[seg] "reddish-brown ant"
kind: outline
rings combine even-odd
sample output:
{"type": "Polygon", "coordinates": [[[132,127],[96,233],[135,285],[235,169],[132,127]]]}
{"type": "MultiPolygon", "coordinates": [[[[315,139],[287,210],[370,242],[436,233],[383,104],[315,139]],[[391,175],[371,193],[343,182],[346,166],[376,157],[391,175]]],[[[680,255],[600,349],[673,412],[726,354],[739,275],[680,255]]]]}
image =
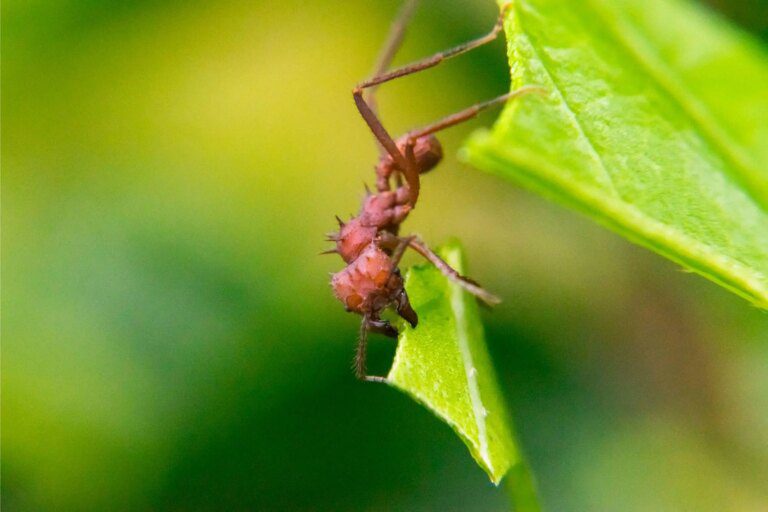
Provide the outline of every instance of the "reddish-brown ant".
{"type": "Polygon", "coordinates": [[[357,108],[378,142],[381,154],[376,169],[376,193],[368,192],[358,215],[345,223],[337,217],[340,231],[329,234],[328,239],[336,243],[336,247],[325,253],[338,253],[348,266],[333,276],[331,283],[335,294],[348,311],[363,315],[354,366],[356,375],[359,379],[381,381],[382,377],[366,376],[367,335],[370,330],[396,339],[398,330],[380,315],[391,305],[411,326],[416,327],[418,318],[409,301],[398,265],[406,249],[411,248],[424,257],[450,279],[489,305],[497,304],[501,300],[472,280],[461,275],[415,236],[398,236],[399,226],[415,206],[420,191],[420,175],[434,168],[442,159],[442,149],[434,133],[472,118],[485,109],[526,93],[540,91],[534,87],[525,87],[488,101],[477,104],[420,129],[410,131],[396,140],[392,139],[378,118],[373,96],[376,87],[385,82],[432,67],[447,59],[467,52],[495,40],[501,31],[506,5],[491,31],[484,36],[430,57],[391,71],[387,70],[403,38],[406,26],[415,8],[416,0],[408,0],[391,30],[373,77],[354,88],[353,97],[357,108]]]}

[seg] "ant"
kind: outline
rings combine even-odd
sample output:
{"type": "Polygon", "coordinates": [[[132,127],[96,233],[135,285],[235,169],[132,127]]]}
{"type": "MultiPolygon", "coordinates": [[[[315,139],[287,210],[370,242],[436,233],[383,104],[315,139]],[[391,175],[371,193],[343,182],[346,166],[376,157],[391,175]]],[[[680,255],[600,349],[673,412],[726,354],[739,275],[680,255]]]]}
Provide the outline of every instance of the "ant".
{"type": "Polygon", "coordinates": [[[383,382],[385,377],[368,376],[366,372],[366,353],[368,332],[376,332],[396,339],[398,330],[380,316],[384,310],[393,305],[398,315],[415,328],[419,317],[410,304],[398,265],[406,250],[410,247],[439,269],[444,275],[488,305],[498,304],[500,299],[484,289],[476,282],[460,274],[436,254],[415,235],[398,236],[399,227],[416,204],[420,189],[420,175],[432,170],[442,159],[442,148],[434,133],[471,119],[487,108],[505,103],[509,99],[531,92],[541,92],[537,87],[524,87],[485,102],[479,103],[422,128],[411,131],[394,140],[379,120],[374,96],[375,90],[382,83],[433,67],[447,59],[463,54],[495,40],[502,30],[504,15],[511,4],[506,4],[492,29],[488,34],[427,58],[393,70],[388,69],[404,37],[406,28],[416,6],[416,0],[407,0],[393,25],[372,77],[353,88],[353,98],[359,112],[372,132],[379,146],[380,157],[376,168],[376,193],[367,190],[359,215],[344,223],[338,216],[339,231],[328,234],[328,241],[335,241],[336,247],[322,254],[338,253],[348,266],[333,276],[331,283],[336,297],[343,303],[347,311],[363,316],[354,363],[355,376],[362,380],[383,382]]]}

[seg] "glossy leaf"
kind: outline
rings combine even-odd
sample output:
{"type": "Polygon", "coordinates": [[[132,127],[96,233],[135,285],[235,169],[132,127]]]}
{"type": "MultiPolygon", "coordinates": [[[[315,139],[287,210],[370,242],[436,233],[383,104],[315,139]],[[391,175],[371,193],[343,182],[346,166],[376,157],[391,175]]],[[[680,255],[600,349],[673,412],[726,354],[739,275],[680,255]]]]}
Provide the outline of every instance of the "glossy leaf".
{"type": "Polygon", "coordinates": [[[580,2],[541,0],[515,0],[505,23],[513,89],[532,83],[546,88],[546,98],[529,95],[508,104],[492,131],[477,133],[468,143],[467,159],[480,168],[516,182],[589,215],[602,224],[733,291],[765,309],[768,305],[768,66],[765,52],[755,43],[700,8],[675,0],[591,0],[580,2]]]}

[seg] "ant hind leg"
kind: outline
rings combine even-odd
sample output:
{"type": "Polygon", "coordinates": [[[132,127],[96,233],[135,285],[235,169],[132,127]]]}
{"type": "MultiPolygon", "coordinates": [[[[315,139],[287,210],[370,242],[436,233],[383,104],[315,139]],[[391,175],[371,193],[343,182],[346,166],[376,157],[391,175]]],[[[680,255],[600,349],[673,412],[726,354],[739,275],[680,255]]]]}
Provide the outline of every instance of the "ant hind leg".
{"type": "MultiPolygon", "coordinates": [[[[489,43],[496,39],[503,28],[503,23],[506,12],[512,5],[511,1],[503,6],[496,22],[490,32],[482,36],[452,48],[437,53],[431,56],[387,72],[385,70],[387,66],[380,66],[379,73],[358,85],[359,89],[371,88],[388,81],[433,67],[450,58],[458,56],[489,43]]],[[[394,56],[393,50],[389,58],[394,56]]]]}
{"type": "Polygon", "coordinates": [[[361,322],[360,334],[354,360],[353,368],[355,372],[355,375],[359,380],[373,382],[386,382],[386,377],[368,375],[366,367],[367,357],[367,351],[368,331],[371,330],[370,320],[366,315],[361,322]]]}
{"type": "Polygon", "coordinates": [[[489,100],[475,104],[465,109],[445,117],[435,122],[421,128],[408,132],[407,136],[409,140],[414,141],[419,138],[427,136],[469,120],[473,118],[486,109],[505,103],[510,100],[531,93],[542,95],[546,95],[546,90],[538,86],[523,86],[523,87],[489,100]]]}

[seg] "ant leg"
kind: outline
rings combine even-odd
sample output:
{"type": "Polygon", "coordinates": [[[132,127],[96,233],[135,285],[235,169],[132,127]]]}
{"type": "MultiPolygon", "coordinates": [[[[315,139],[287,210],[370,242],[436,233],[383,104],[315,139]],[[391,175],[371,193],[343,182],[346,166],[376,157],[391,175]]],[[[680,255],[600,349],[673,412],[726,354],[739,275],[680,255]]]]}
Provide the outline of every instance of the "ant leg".
{"type": "Polygon", "coordinates": [[[453,48],[436,54],[428,58],[394,70],[390,72],[383,71],[389,65],[404,36],[405,28],[415,6],[413,2],[409,1],[401,12],[400,18],[396,21],[377,68],[378,73],[372,78],[361,83],[353,89],[353,96],[357,109],[370,128],[379,144],[392,158],[398,167],[402,170],[409,185],[416,192],[410,202],[415,205],[415,199],[418,195],[418,170],[415,166],[413,159],[409,159],[401,153],[393,139],[383,126],[376,113],[375,102],[371,95],[367,98],[363,96],[363,90],[368,89],[374,89],[378,85],[387,81],[432,67],[449,58],[457,56],[495,40],[503,27],[503,20],[507,9],[511,7],[511,2],[504,5],[498,18],[492,30],[486,35],[453,48]]]}
{"type": "Polygon", "coordinates": [[[405,155],[402,154],[396,144],[371,108],[362,96],[362,90],[357,88],[352,92],[359,111],[380,144],[390,155],[401,170],[408,184],[410,194],[409,203],[414,206],[418,198],[420,187],[419,173],[416,165],[413,147],[417,139],[456,125],[473,118],[486,109],[506,102],[510,100],[527,94],[534,93],[543,96],[547,94],[546,90],[538,86],[523,86],[523,87],[487,101],[476,104],[419,129],[408,132],[405,147],[405,155]]]}
{"type": "Polygon", "coordinates": [[[390,258],[392,262],[391,272],[395,272],[411,240],[415,238],[415,236],[411,236],[407,237],[392,237],[393,241],[397,240],[397,245],[395,246],[391,257],[390,258]]]}
{"type": "Polygon", "coordinates": [[[421,255],[431,263],[447,277],[470,293],[489,305],[495,305],[500,303],[501,299],[482,288],[477,282],[460,274],[441,258],[430,249],[420,240],[414,236],[409,239],[409,246],[421,255]]]}
{"type": "Polygon", "coordinates": [[[367,338],[368,330],[366,317],[364,317],[361,323],[358,341],[356,349],[353,367],[356,377],[361,380],[365,380],[366,376],[366,365],[367,343],[367,338]]]}
{"type": "MultiPolygon", "coordinates": [[[[372,76],[377,76],[383,74],[390,66],[395,55],[399,49],[405,36],[406,30],[416,8],[418,0],[407,0],[403,5],[391,27],[389,34],[380,54],[372,76]]],[[[366,99],[374,112],[378,113],[375,95],[376,86],[371,86],[367,92],[366,99]]]]}
{"type": "Polygon", "coordinates": [[[411,164],[412,168],[404,173],[409,186],[410,202],[413,206],[418,198],[420,186],[418,171],[414,173],[412,169],[416,167],[413,147],[418,139],[459,124],[473,118],[483,111],[494,106],[505,103],[509,100],[531,93],[546,95],[546,90],[538,86],[523,86],[523,87],[487,101],[476,104],[419,129],[408,132],[405,137],[405,160],[411,164]]]}
{"type": "Polygon", "coordinates": [[[374,136],[384,149],[388,153],[399,168],[418,175],[417,169],[413,166],[412,162],[407,161],[405,156],[401,153],[391,136],[384,127],[376,114],[372,108],[367,102],[363,96],[363,89],[356,87],[353,91],[353,98],[360,114],[368,125],[374,136]]]}
{"type": "MultiPolygon", "coordinates": [[[[379,333],[392,338],[397,339],[398,335],[397,329],[392,326],[389,321],[380,319],[366,318],[366,326],[370,331],[379,333]]],[[[386,377],[368,375],[364,373],[364,380],[371,382],[379,382],[386,383],[387,381],[386,377]]],[[[362,371],[365,371],[364,367],[362,371]]]]}
{"type": "Polygon", "coordinates": [[[491,31],[487,34],[478,38],[444,51],[439,52],[434,55],[393,70],[388,72],[383,72],[359,84],[358,88],[363,89],[376,86],[385,82],[433,67],[448,59],[470,51],[493,41],[497,38],[503,27],[503,23],[506,12],[512,5],[511,1],[503,6],[498,18],[491,31]]]}
{"type": "Polygon", "coordinates": [[[459,112],[450,115],[431,124],[416,130],[411,131],[407,135],[410,140],[415,140],[461,123],[473,118],[483,111],[489,108],[506,102],[511,99],[519,97],[531,93],[543,95],[547,93],[543,88],[536,86],[523,86],[523,87],[500,96],[471,106],[459,112]]]}
{"type": "Polygon", "coordinates": [[[353,97],[359,112],[380,144],[392,158],[396,165],[403,173],[411,191],[411,195],[410,199],[411,205],[415,204],[419,189],[419,173],[416,167],[412,144],[406,145],[406,156],[401,153],[393,139],[386,130],[377,116],[370,106],[363,97],[363,91],[358,87],[353,90],[353,97]]]}
{"type": "Polygon", "coordinates": [[[384,320],[372,319],[365,315],[361,323],[359,338],[354,361],[354,366],[355,376],[360,380],[376,382],[387,382],[385,377],[368,375],[366,369],[368,332],[370,331],[382,333],[390,337],[397,338],[397,330],[384,320]]]}
{"type": "Polygon", "coordinates": [[[388,320],[374,319],[369,318],[367,321],[367,327],[369,331],[379,333],[391,338],[397,338],[399,334],[398,330],[393,326],[392,326],[388,320]]]}

